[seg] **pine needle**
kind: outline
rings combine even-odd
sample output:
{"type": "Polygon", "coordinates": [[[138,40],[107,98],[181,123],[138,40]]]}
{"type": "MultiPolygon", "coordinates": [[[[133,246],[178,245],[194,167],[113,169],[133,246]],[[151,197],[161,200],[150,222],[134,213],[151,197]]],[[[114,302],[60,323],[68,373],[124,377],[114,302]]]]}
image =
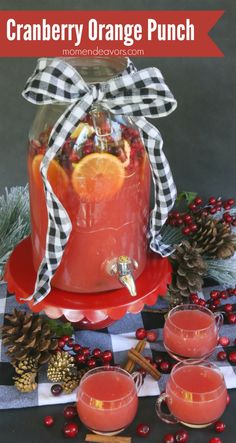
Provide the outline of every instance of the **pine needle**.
{"type": "Polygon", "coordinates": [[[28,186],[24,187],[13,187],[9,189],[5,188],[5,194],[0,197],[0,277],[3,271],[4,266],[9,256],[16,245],[24,238],[29,235],[30,231],[29,202],[28,186]]]}

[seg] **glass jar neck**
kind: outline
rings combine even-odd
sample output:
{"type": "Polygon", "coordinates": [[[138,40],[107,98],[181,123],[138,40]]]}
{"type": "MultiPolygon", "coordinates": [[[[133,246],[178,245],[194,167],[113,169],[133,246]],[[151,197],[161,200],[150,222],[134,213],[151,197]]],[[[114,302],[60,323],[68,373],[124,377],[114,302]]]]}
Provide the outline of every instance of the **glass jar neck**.
{"type": "Polygon", "coordinates": [[[126,69],[127,65],[127,57],[104,57],[88,58],[70,57],[66,57],[68,58],[63,58],[63,60],[73,66],[87,83],[95,83],[107,81],[112,78],[116,76],[126,69]]]}

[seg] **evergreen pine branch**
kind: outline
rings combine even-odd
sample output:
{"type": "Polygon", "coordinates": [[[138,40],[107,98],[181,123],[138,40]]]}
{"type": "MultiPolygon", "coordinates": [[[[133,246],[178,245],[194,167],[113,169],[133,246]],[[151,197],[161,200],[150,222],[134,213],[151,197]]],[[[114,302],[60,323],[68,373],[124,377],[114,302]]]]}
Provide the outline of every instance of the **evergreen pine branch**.
{"type": "Polygon", "coordinates": [[[1,275],[5,264],[14,247],[24,238],[30,234],[29,199],[28,186],[24,187],[13,187],[9,189],[5,188],[5,194],[0,197],[0,277],[1,275]]]}

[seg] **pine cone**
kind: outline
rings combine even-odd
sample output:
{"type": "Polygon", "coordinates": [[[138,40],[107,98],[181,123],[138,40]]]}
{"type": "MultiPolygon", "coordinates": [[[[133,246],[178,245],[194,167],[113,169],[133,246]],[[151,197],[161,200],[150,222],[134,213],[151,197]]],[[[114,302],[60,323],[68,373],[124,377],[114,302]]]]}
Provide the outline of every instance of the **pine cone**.
{"type": "Polygon", "coordinates": [[[17,376],[13,377],[14,383],[16,388],[20,391],[24,393],[28,393],[36,389],[37,385],[37,384],[35,380],[37,375],[38,365],[38,361],[30,357],[22,361],[17,361],[14,366],[17,376]]]}
{"type": "Polygon", "coordinates": [[[64,379],[62,384],[63,388],[63,391],[67,394],[69,394],[73,392],[78,386],[82,377],[87,371],[86,369],[82,369],[77,372],[78,373],[70,374],[66,375],[64,379]]]}
{"type": "Polygon", "coordinates": [[[73,373],[77,373],[77,370],[75,362],[74,357],[69,354],[68,352],[62,351],[63,352],[58,352],[54,355],[51,358],[48,365],[47,376],[50,381],[55,382],[62,382],[68,375],[73,373]]]}
{"type": "Polygon", "coordinates": [[[181,245],[176,247],[175,252],[171,256],[173,263],[173,270],[174,270],[172,283],[169,286],[168,291],[171,305],[181,304],[184,298],[188,297],[190,293],[195,292],[201,290],[203,282],[202,276],[205,274],[207,267],[203,259],[200,254],[199,250],[194,244],[192,245],[187,241],[183,241],[181,245]]]}
{"type": "Polygon", "coordinates": [[[230,258],[234,253],[236,249],[236,237],[231,231],[231,227],[227,224],[221,221],[213,219],[210,215],[198,215],[194,217],[194,221],[197,226],[196,233],[192,234],[192,238],[191,243],[194,242],[198,245],[197,246],[201,251],[201,253],[213,258],[223,259],[230,258]]]}
{"type": "Polygon", "coordinates": [[[51,356],[51,352],[55,350],[58,345],[57,340],[53,338],[53,334],[45,319],[41,316],[36,316],[32,313],[19,311],[14,309],[13,314],[5,316],[6,325],[5,323],[2,328],[3,344],[8,347],[7,353],[9,356],[12,364],[25,359],[31,357],[38,361],[39,366],[47,362],[51,356]]]}
{"type": "Polygon", "coordinates": [[[13,378],[15,381],[15,386],[20,392],[24,393],[28,393],[33,391],[37,388],[37,384],[35,381],[37,373],[35,372],[24,372],[21,376],[17,377],[13,377],[13,378]]]}
{"type": "Polygon", "coordinates": [[[31,357],[21,361],[17,361],[14,365],[15,371],[18,375],[21,375],[27,372],[33,372],[37,373],[38,369],[38,361],[34,359],[31,357]]]}

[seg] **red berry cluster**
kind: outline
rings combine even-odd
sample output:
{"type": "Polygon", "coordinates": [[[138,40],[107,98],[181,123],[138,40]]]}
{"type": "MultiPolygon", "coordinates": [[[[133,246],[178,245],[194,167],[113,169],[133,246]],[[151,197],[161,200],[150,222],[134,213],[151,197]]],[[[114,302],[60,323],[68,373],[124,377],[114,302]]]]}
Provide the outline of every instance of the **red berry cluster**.
{"type": "Polygon", "coordinates": [[[142,340],[146,338],[148,342],[156,342],[157,338],[157,332],[156,332],[152,330],[148,330],[148,331],[143,328],[138,328],[136,331],[135,335],[138,340],[142,340]]]}
{"type": "Polygon", "coordinates": [[[172,211],[169,215],[168,219],[168,223],[172,226],[177,227],[182,227],[182,231],[184,235],[188,235],[195,232],[197,229],[197,225],[194,223],[192,214],[187,213],[181,214],[177,211],[172,211]]]}
{"type": "MultiPolygon", "coordinates": [[[[212,290],[210,293],[210,299],[207,303],[204,299],[199,298],[197,294],[191,294],[190,298],[191,302],[200,306],[205,306],[209,308],[213,312],[220,308],[220,310],[224,312],[224,317],[228,324],[236,324],[236,315],[233,311],[233,306],[231,303],[227,303],[222,306],[221,301],[229,298],[236,295],[236,288],[229,288],[221,291],[217,290],[212,290]]],[[[224,361],[227,359],[231,364],[236,364],[236,350],[226,352],[225,350],[217,352],[217,361],[224,361]]],[[[221,346],[226,347],[230,345],[230,341],[229,337],[225,336],[221,336],[218,341],[221,346]]],[[[236,345],[236,338],[232,345],[236,345]]]]}
{"type": "Polygon", "coordinates": [[[224,317],[228,324],[235,324],[236,322],[236,315],[233,311],[233,306],[231,303],[227,303],[223,305],[221,305],[222,300],[225,300],[236,295],[236,288],[229,288],[221,291],[217,290],[212,290],[210,293],[210,299],[207,301],[203,299],[198,297],[199,296],[195,293],[191,293],[190,298],[191,302],[200,306],[205,306],[213,312],[219,310],[225,311],[224,312],[224,317]]]}
{"type": "Polygon", "coordinates": [[[228,211],[231,209],[235,202],[232,198],[226,200],[222,200],[221,198],[210,197],[207,204],[204,204],[202,198],[198,196],[189,204],[186,212],[181,213],[176,210],[170,212],[169,216],[167,221],[170,226],[182,228],[182,233],[185,235],[189,235],[197,230],[197,226],[194,222],[194,214],[210,215],[214,215],[219,211],[223,211],[222,222],[236,226],[236,217],[233,217],[228,211]]]}
{"type": "MultiPolygon", "coordinates": [[[[64,424],[63,428],[63,432],[65,437],[70,438],[74,438],[78,435],[79,428],[76,422],[72,421],[68,421],[64,424]]],[[[72,420],[77,417],[77,410],[75,406],[73,405],[69,405],[64,408],[63,414],[67,421],[68,420],[72,420]]],[[[54,424],[54,418],[51,416],[45,416],[43,420],[45,426],[48,427],[52,427],[54,424]]]]}
{"type": "Polygon", "coordinates": [[[109,350],[102,351],[101,349],[97,348],[90,350],[90,348],[81,346],[78,342],[77,344],[74,339],[68,336],[64,336],[59,339],[58,344],[59,350],[63,350],[69,348],[71,354],[75,356],[75,362],[80,366],[86,366],[90,369],[94,368],[98,366],[111,366],[113,359],[113,353],[109,350]]]}
{"type": "Polygon", "coordinates": [[[183,429],[180,429],[174,434],[169,433],[165,435],[163,439],[163,443],[187,443],[189,440],[189,435],[187,431],[183,429]]]}

